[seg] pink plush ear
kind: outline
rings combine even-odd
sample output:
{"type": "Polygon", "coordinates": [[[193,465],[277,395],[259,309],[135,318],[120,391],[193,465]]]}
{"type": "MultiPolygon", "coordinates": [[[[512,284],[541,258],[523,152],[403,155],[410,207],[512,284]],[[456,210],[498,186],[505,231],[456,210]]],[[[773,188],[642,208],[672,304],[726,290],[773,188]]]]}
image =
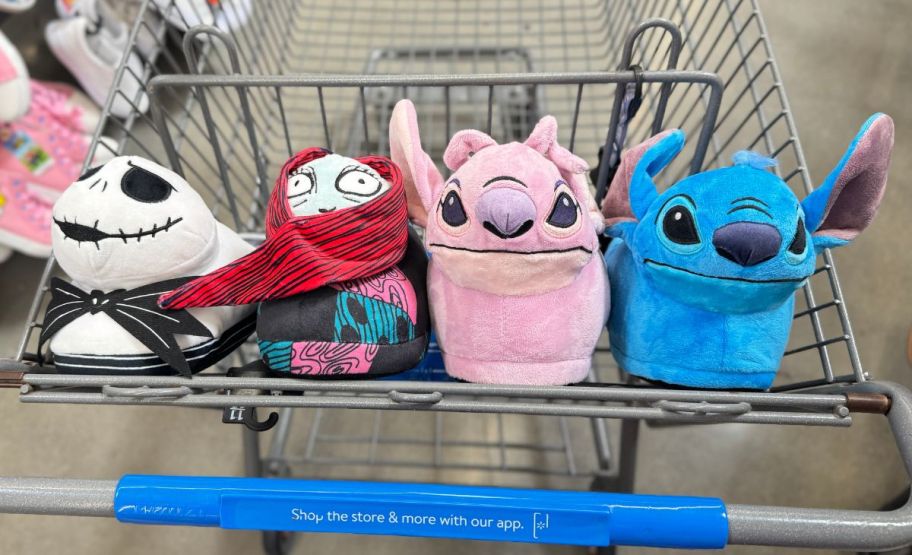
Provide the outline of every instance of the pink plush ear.
{"type": "Polygon", "coordinates": [[[894,142],[894,124],[891,118],[884,114],[875,114],[867,120],[836,167],[828,176],[822,185],[814,191],[802,202],[807,228],[813,233],[816,245],[823,247],[838,246],[854,239],[873,219],[883,197],[887,181],[887,174],[894,142]]]}
{"type": "Polygon", "coordinates": [[[634,171],[646,152],[670,135],[676,131],[668,130],[648,139],[644,142],[628,149],[622,154],[620,163],[602,204],[601,210],[607,226],[624,221],[636,221],[637,218],[633,211],[630,200],[630,187],[634,171]]]}
{"type": "Polygon", "coordinates": [[[452,137],[444,154],[444,163],[451,171],[455,171],[477,152],[486,147],[496,145],[496,141],[486,134],[476,130],[463,130],[458,132],[452,137]]]}
{"type": "Polygon", "coordinates": [[[442,187],[443,177],[431,159],[422,149],[415,108],[411,101],[404,99],[396,104],[392,113],[389,128],[389,138],[391,158],[402,171],[410,219],[419,226],[426,227],[428,212],[433,203],[434,194],[442,187]]]}
{"type": "Polygon", "coordinates": [[[589,169],[585,161],[557,143],[557,136],[558,128],[556,119],[548,114],[540,120],[524,144],[542,154],[554,163],[574,190],[580,201],[587,211],[597,233],[601,233],[604,228],[604,223],[592,196],[588,182],[583,174],[589,169]]]}
{"type": "Polygon", "coordinates": [[[553,116],[547,115],[540,120],[524,144],[544,155],[557,165],[559,169],[571,174],[583,173],[588,170],[588,164],[582,159],[561,146],[557,142],[557,121],[553,116]]]}

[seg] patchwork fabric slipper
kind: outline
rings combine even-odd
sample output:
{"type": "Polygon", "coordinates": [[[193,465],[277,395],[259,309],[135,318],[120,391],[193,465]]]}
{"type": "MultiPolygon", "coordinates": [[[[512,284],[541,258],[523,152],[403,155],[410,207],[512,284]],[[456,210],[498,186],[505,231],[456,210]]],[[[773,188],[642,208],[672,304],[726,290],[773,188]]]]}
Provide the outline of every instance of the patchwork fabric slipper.
{"type": "Polygon", "coordinates": [[[262,357],[272,371],[294,376],[356,376],[384,374],[410,369],[420,362],[427,348],[429,321],[425,284],[427,259],[419,240],[409,234],[405,194],[400,171],[390,159],[374,156],[352,159],[316,147],[300,152],[285,163],[274,188],[267,211],[266,242],[250,255],[161,297],[160,305],[175,309],[260,302],[257,333],[262,357]]]}
{"type": "Polygon", "coordinates": [[[404,257],[400,263],[374,276],[334,284],[306,293],[260,304],[257,333],[261,357],[272,372],[311,377],[375,376],[399,372],[415,367],[422,361],[428,345],[429,318],[426,292],[427,258],[418,236],[410,233],[409,243],[404,257]]]}
{"type": "Polygon", "coordinates": [[[72,184],[54,205],[51,236],[55,258],[72,280],[52,279],[50,304],[46,309],[39,348],[47,343],[58,372],[83,374],[186,375],[205,369],[230,353],[255,330],[254,306],[164,310],[157,305],[159,295],[250,252],[252,247],[215,219],[200,196],[179,175],[146,159],[131,156],[114,158],[105,165],[89,170],[72,184]]]}

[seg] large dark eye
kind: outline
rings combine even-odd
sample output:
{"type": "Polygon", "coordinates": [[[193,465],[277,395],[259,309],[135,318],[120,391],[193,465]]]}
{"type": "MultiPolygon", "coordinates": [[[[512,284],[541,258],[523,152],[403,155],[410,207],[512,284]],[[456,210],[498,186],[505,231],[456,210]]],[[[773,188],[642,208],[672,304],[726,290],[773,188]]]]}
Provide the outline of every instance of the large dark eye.
{"type": "Polygon", "coordinates": [[[788,248],[788,251],[794,254],[799,255],[805,252],[807,242],[806,237],[806,230],[803,221],[799,217],[797,228],[794,239],[788,248]]]}
{"type": "Polygon", "coordinates": [[[172,185],[161,177],[149,171],[135,165],[128,163],[132,167],[124,175],[121,181],[121,188],[125,195],[137,201],[145,203],[155,203],[164,201],[169,197],[173,188],[172,185]]]}
{"type": "Polygon", "coordinates": [[[576,223],[578,215],[577,207],[574,201],[569,194],[562,192],[559,195],[546,221],[550,225],[560,228],[568,228],[576,223]]]}
{"type": "Polygon", "coordinates": [[[358,196],[368,197],[376,194],[381,189],[382,184],[376,177],[365,171],[358,169],[351,169],[342,173],[338,178],[336,183],[336,187],[340,192],[358,196]]]}
{"type": "Polygon", "coordinates": [[[441,215],[444,221],[451,227],[459,227],[467,222],[467,216],[459,196],[456,191],[450,191],[445,197],[441,204],[441,215]]]}
{"type": "Polygon", "coordinates": [[[100,165],[95,167],[87,169],[82,175],[80,175],[77,181],[81,181],[87,179],[92,176],[96,174],[104,165],[100,165]]]}
{"type": "Polygon", "coordinates": [[[663,222],[663,231],[667,238],[676,243],[686,245],[698,244],[700,241],[696,228],[692,213],[684,206],[675,206],[668,211],[664,217],[663,222]]]}

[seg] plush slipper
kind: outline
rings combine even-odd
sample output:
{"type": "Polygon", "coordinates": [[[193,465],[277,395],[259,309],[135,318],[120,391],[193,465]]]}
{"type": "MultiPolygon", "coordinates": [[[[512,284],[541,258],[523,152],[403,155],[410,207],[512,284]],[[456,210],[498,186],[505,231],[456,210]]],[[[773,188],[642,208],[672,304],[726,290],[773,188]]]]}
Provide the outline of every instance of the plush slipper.
{"type": "Polygon", "coordinates": [[[267,241],[253,253],[217,271],[177,288],[160,299],[161,306],[175,309],[260,302],[257,330],[262,357],[272,371],[298,376],[354,376],[391,373],[410,369],[420,362],[427,347],[429,322],[425,285],[427,259],[418,239],[409,235],[405,194],[399,168],[388,159],[376,156],[354,159],[336,155],[316,147],[300,152],[285,163],[272,194],[267,213],[267,241]]]}
{"type": "Polygon", "coordinates": [[[372,276],[334,284],[310,292],[260,304],[257,328],[261,356],[271,371],[305,377],[320,376],[334,377],[390,374],[413,368],[421,362],[427,348],[429,321],[425,284],[426,280],[427,259],[420,240],[411,234],[405,256],[399,264],[372,276]]]}
{"type": "Polygon", "coordinates": [[[554,385],[580,382],[590,371],[592,354],[608,314],[608,285],[604,265],[598,251],[597,234],[603,226],[584,177],[586,163],[556,143],[557,125],[554,117],[543,117],[525,142],[498,145],[489,135],[471,129],[455,134],[445,152],[444,161],[453,174],[446,181],[421,146],[415,110],[410,100],[402,100],[394,107],[390,128],[391,157],[403,169],[411,216],[416,223],[426,226],[425,243],[431,255],[428,287],[434,325],[447,372],[453,377],[474,382],[506,384],[554,385]]]}
{"type": "Polygon", "coordinates": [[[817,255],[825,249],[846,245],[871,222],[883,197],[894,136],[893,122],[887,115],[875,114],[865,123],[834,170],[820,187],[800,202],[786,182],[767,169],[776,162],[751,152],[736,153],[733,166],[691,175],[659,193],[652,179],[682,150],[685,136],[680,130],[667,131],[626,152],[602,206],[612,238],[606,256],[613,298],[609,327],[612,353],[621,368],[640,377],[688,387],[766,389],[772,384],[786,347],[794,313],[794,294],[815,272],[817,255]]]}
{"type": "Polygon", "coordinates": [[[18,50],[1,31],[0,34],[0,100],[0,122],[8,122],[16,120],[27,112],[30,102],[29,75],[25,64],[18,50]]]}
{"type": "Polygon", "coordinates": [[[200,196],[177,174],[141,157],[118,157],[85,173],[64,192],[53,208],[52,240],[54,256],[72,281],[51,280],[51,302],[46,309],[40,342],[49,344],[57,370],[65,373],[154,375],[179,373],[185,375],[205,369],[233,351],[255,330],[255,313],[252,306],[165,311],[157,306],[157,296],[250,252],[252,247],[215,219],[200,196]]]}

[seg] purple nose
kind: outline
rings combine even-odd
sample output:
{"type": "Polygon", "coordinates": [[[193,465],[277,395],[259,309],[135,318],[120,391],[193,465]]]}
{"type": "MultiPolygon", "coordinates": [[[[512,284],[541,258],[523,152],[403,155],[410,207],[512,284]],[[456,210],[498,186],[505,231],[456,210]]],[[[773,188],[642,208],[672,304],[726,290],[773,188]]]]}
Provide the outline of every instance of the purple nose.
{"type": "Polygon", "coordinates": [[[536,215],[536,208],[530,197],[522,191],[508,188],[499,188],[489,190],[482,194],[478,201],[475,212],[478,219],[489,232],[503,239],[517,238],[532,229],[536,215]]]}
{"type": "Polygon", "coordinates": [[[714,232],[712,241],[718,253],[725,258],[745,267],[756,265],[771,259],[777,254],[781,244],[781,236],[777,229],[769,224],[749,222],[735,222],[721,227],[714,232]]]}

